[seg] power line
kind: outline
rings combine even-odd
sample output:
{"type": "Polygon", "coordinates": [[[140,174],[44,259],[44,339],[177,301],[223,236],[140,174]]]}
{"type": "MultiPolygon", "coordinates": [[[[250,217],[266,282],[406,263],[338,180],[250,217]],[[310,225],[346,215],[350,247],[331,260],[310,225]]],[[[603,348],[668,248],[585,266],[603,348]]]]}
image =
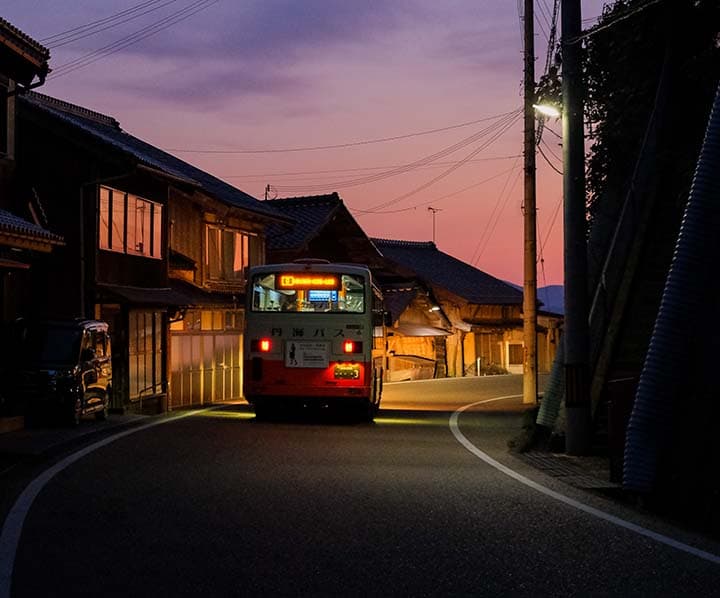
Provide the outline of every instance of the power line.
{"type": "Polygon", "coordinates": [[[648,0],[645,4],[638,6],[629,8],[628,10],[614,17],[610,17],[610,20],[602,24],[599,24],[593,27],[584,33],[573,38],[566,42],[570,44],[575,44],[588,38],[595,34],[607,29],[624,20],[646,9],[663,1],[664,0],[648,0]]]}
{"type": "Polygon", "coordinates": [[[104,24],[113,20],[113,19],[120,18],[135,11],[140,10],[150,5],[160,2],[162,0],[147,0],[131,7],[123,10],[106,17],[77,26],[49,36],[38,40],[44,45],[51,43],[55,40],[79,31],[91,28],[98,25],[104,24]]]}
{"type": "MultiPolygon", "coordinates": [[[[55,49],[119,26],[162,8],[170,4],[177,2],[177,0],[165,0],[164,3],[151,7],[144,11],[132,14],[130,9],[90,24],[78,27],[70,31],[75,33],[58,34],[51,36],[59,39],[46,45],[49,49],[55,49]],[[118,18],[121,16],[127,18],[118,18]],[[127,13],[131,13],[129,17],[127,13]]],[[[155,4],[160,0],[153,0],[150,2],[146,2],[138,6],[144,8],[149,5],[155,4]]],[[[136,10],[140,10],[137,6],[136,10]]]]}
{"type": "Polygon", "coordinates": [[[371,214],[392,214],[405,212],[413,210],[419,207],[424,207],[430,204],[439,202],[443,200],[460,194],[471,189],[482,185],[498,178],[516,169],[515,165],[512,168],[502,171],[483,180],[472,184],[460,189],[442,196],[436,197],[430,200],[404,208],[393,210],[384,210],[380,211],[366,210],[355,208],[349,208],[351,212],[359,214],[359,217],[371,214]]]}
{"type": "Polygon", "coordinates": [[[518,113],[513,119],[506,123],[505,127],[494,134],[492,138],[479,147],[473,150],[468,156],[429,181],[418,187],[406,193],[385,202],[372,207],[370,210],[379,210],[404,200],[431,186],[443,178],[447,176],[465,164],[471,158],[488,147],[512,127],[520,117],[518,113]]]}
{"type": "MultiPolygon", "coordinates": [[[[217,175],[221,178],[226,179],[259,179],[264,180],[274,177],[310,175],[341,173],[360,172],[374,170],[386,170],[390,168],[398,168],[399,165],[374,166],[338,169],[333,169],[310,171],[299,171],[268,173],[236,175],[217,175]]],[[[508,155],[483,158],[478,158],[468,161],[471,162],[499,161],[517,158],[519,155],[508,155]]],[[[455,164],[456,161],[451,162],[441,161],[422,167],[418,167],[418,169],[427,169],[440,167],[455,164]]]]}
{"type": "Polygon", "coordinates": [[[562,195],[556,204],[545,238],[541,245],[541,251],[543,251],[550,237],[552,230],[554,226],[561,207],[563,203],[562,195]]]}
{"type": "MultiPolygon", "coordinates": [[[[496,204],[499,208],[493,222],[492,215],[486,226],[485,231],[489,231],[485,237],[482,247],[481,249],[478,244],[479,253],[477,251],[477,256],[473,258],[472,263],[478,265],[480,259],[487,248],[508,202],[516,185],[520,179],[522,173],[522,169],[517,169],[515,177],[507,193],[501,203],[496,204]]],[[[502,199],[501,195],[498,200],[502,199]]]]}
{"type": "Polygon", "coordinates": [[[225,154],[248,154],[283,153],[326,150],[333,149],[338,149],[394,141],[446,131],[464,127],[504,117],[515,113],[516,110],[509,112],[439,128],[410,133],[401,135],[365,140],[318,146],[311,146],[288,148],[250,149],[234,149],[230,150],[208,149],[165,148],[165,151],[179,153],[225,154]]]}
{"type": "Polygon", "coordinates": [[[408,164],[383,172],[333,184],[303,185],[295,185],[277,186],[278,190],[286,192],[288,191],[321,192],[331,187],[335,189],[351,187],[370,183],[409,172],[419,167],[428,165],[457,151],[475,142],[501,128],[507,123],[516,120],[520,112],[516,112],[502,118],[488,127],[469,136],[464,139],[433,154],[426,156],[408,164]]]}
{"type": "Polygon", "coordinates": [[[515,173],[517,177],[519,172],[523,169],[518,169],[517,165],[519,160],[522,156],[518,156],[510,170],[508,171],[508,175],[495,203],[488,219],[473,252],[471,260],[471,264],[476,263],[476,259],[479,259],[478,253],[484,242],[485,237],[489,229],[496,212],[498,210],[510,182],[513,173],[515,173]]]}
{"type": "Polygon", "coordinates": [[[187,19],[212,5],[220,0],[197,0],[197,1],[159,20],[154,23],[139,30],[134,33],[58,67],[47,79],[58,78],[80,69],[160,32],[174,25],[187,19]]]}
{"type": "Polygon", "coordinates": [[[542,145],[546,145],[544,143],[541,145],[537,145],[538,152],[539,152],[549,166],[557,173],[561,175],[564,173],[559,169],[550,161],[542,148],[542,145]]]}

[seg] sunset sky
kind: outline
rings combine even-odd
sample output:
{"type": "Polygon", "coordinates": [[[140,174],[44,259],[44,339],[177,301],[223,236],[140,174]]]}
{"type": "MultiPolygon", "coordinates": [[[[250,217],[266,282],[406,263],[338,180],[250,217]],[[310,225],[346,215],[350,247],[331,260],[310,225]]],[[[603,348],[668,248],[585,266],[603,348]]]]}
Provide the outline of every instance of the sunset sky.
{"type": "MultiPolygon", "coordinates": [[[[506,0],[106,0],[3,0],[0,15],[51,50],[51,76],[39,91],[116,117],[123,129],[194,164],[261,200],[270,184],[270,198],[338,192],[369,236],[422,241],[433,239],[433,213],[438,248],[499,278],[522,284],[522,61],[522,25],[516,1],[506,0]],[[80,29],[55,37],[90,22],[93,30],[80,29]]],[[[537,164],[539,244],[544,260],[538,267],[538,285],[562,284],[562,233],[561,192],[559,123],[549,122],[537,164]]],[[[552,0],[536,1],[536,75],[543,74],[552,0]]],[[[602,10],[603,0],[582,1],[584,27],[592,25],[602,10]]]]}

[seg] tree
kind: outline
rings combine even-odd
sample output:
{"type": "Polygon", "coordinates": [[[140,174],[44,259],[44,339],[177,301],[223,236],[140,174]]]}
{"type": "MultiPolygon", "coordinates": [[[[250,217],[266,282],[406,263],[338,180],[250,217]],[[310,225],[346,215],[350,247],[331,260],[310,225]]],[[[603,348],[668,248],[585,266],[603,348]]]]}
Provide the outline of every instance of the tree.
{"type": "Polygon", "coordinates": [[[589,218],[591,223],[601,214],[616,214],[628,190],[647,125],[656,102],[656,93],[663,68],[672,69],[669,104],[675,117],[663,126],[661,154],[670,167],[659,173],[668,195],[681,202],[686,198],[720,71],[720,4],[715,0],[617,0],[613,5],[605,7],[602,17],[586,38],[585,74],[587,88],[586,113],[591,144],[587,162],[587,178],[589,218]]]}

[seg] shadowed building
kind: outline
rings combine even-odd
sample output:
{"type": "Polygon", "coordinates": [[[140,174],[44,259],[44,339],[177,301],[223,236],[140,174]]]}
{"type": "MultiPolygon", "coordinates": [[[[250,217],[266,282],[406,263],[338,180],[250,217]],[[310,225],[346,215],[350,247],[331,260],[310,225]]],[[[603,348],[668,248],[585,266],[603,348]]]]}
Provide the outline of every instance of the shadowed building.
{"type": "MultiPolygon", "coordinates": [[[[389,343],[396,356],[418,354],[419,340],[425,338],[423,357],[433,354],[436,363],[435,375],[459,376],[501,372],[522,373],[523,349],[522,292],[513,286],[490,275],[439,250],[434,243],[383,239],[371,239],[375,245],[393,266],[398,275],[416,283],[405,286],[401,280],[393,284],[387,279],[383,285],[387,299],[395,310],[396,334],[402,337],[389,343]]],[[[538,367],[540,372],[549,371],[558,344],[561,316],[540,312],[538,327],[538,367]]]]}

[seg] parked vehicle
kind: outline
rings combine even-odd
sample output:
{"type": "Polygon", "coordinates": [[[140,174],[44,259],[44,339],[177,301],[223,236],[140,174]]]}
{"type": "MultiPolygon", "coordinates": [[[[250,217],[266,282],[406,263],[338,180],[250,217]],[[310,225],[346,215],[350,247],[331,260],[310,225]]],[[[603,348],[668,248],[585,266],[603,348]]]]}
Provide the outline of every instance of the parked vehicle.
{"type": "Polygon", "coordinates": [[[20,330],[14,383],[13,387],[16,395],[24,404],[26,416],[33,420],[46,419],[59,420],[70,425],[78,425],[83,415],[94,414],[100,421],[107,418],[112,392],[111,344],[107,323],[99,320],[75,320],[32,322],[24,324],[20,330]]]}

